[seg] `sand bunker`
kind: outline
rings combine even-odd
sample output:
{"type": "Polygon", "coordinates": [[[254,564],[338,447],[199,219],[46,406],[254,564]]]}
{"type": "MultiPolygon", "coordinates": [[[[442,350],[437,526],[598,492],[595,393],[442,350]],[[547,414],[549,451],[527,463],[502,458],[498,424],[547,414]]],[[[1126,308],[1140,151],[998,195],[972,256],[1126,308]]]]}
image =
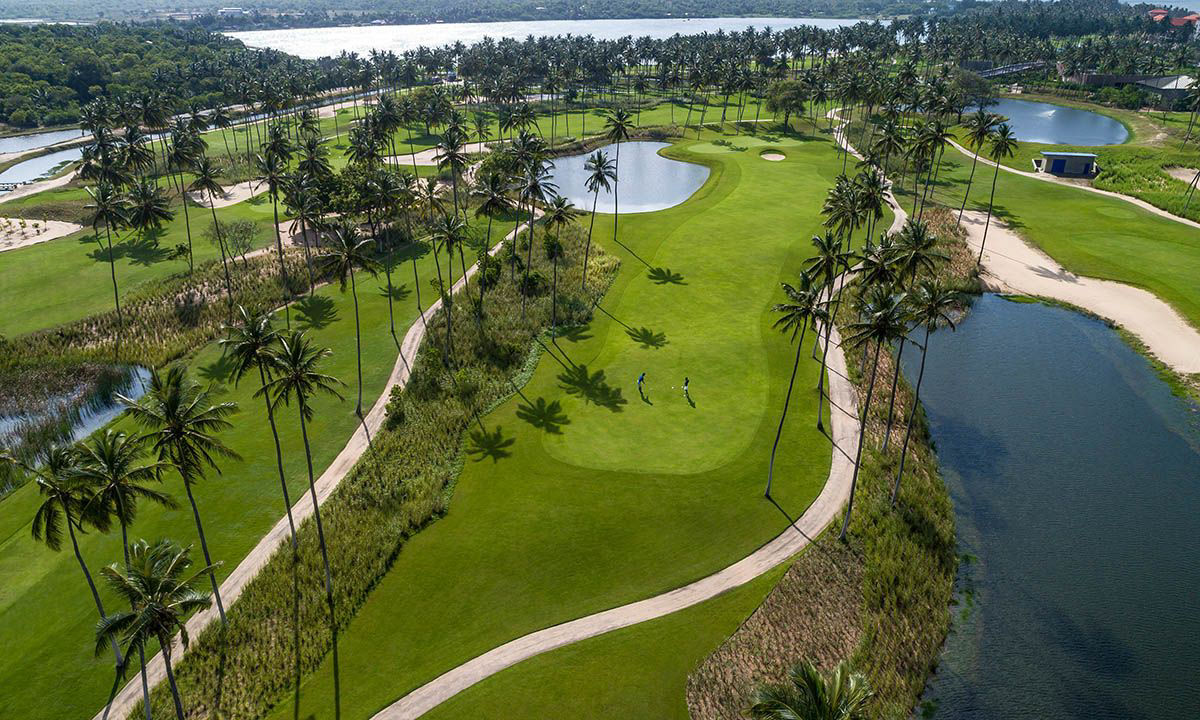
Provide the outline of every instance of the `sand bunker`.
{"type": "Polygon", "coordinates": [[[53,220],[44,221],[16,218],[0,218],[0,252],[22,248],[66,236],[81,230],[82,226],[72,223],[53,220]]]}
{"type": "Polygon", "coordinates": [[[780,152],[772,151],[760,153],[760,157],[765,160],[775,162],[779,162],[785,160],[786,156],[780,152]]]}
{"type": "Polygon", "coordinates": [[[1186,183],[1191,183],[1200,170],[1194,168],[1176,167],[1165,168],[1165,170],[1170,176],[1186,183]]]}

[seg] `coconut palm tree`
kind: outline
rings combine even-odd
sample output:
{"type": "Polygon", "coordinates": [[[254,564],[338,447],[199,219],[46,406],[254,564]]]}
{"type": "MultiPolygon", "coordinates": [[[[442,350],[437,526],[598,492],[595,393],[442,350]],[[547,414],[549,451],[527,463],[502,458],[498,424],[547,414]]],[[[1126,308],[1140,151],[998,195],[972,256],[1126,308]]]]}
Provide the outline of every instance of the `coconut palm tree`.
{"type": "MultiPolygon", "coordinates": [[[[128,564],[130,555],[128,529],[135,519],[139,502],[145,500],[167,508],[174,508],[178,506],[171,496],[149,487],[149,482],[160,482],[161,463],[143,463],[146,447],[145,438],[108,429],[76,447],[79,464],[71,476],[94,490],[85,507],[84,513],[89,517],[115,518],[120,527],[124,559],[128,564]]],[[[144,647],[138,646],[143,702],[147,719],[150,720],[149,686],[145,670],[144,647]]]]}
{"type": "MultiPolygon", "coordinates": [[[[880,351],[886,345],[903,336],[907,329],[907,317],[903,293],[894,293],[890,286],[880,283],[865,285],[866,294],[862,301],[861,315],[862,319],[851,324],[847,341],[850,345],[867,347],[874,342],[875,350],[867,389],[860,418],[859,439],[854,464],[850,494],[839,539],[845,540],[849,525],[855,496],[857,480],[861,467],[862,455],[879,363],[880,351]]],[[[867,282],[863,275],[863,283],[867,282]]]]}
{"type": "Polygon", "coordinates": [[[997,179],[1001,161],[1014,155],[1019,146],[1014,132],[1007,123],[1001,123],[995,130],[992,137],[989,153],[994,164],[994,173],[984,231],[980,246],[980,250],[977,262],[981,263],[994,206],[994,199],[997,179]]]}
{"type": "Polygon", "coordinates": [[[593,194],[593,205],[586,244],[583,271],[582,289],[586,291],[586,283],[587,269],[598,200],[598,195],[600,191],[610,192],[616,180],[616,164],[602,151],[597,149],[585,162],[585,170],[587,174],[585,185],[587,191],[593,194]]]}
{"type": "Polygon", "coordinates": [[[629,139],[631,132],[634,128],[634,122],[628,111],[622,108],[618,108],[607,113],[605,120],[605,128],[604,132],[606,139],[616,144],[613,183],[614,217],[614,242],[617,238],[617,233],[619,210],[619,161],[621,144],[629,139]]]}
{"type": "MultiPolygon", "coordinates": [[[[74,555],[87,583],[100,618],[105,617],[106,613],[92,576],[80,550],[76,534],[85,532],[83,523],[88,522],[102,531],[108,528],[108,517],[104,514],[87,512],[92,487],[74,475],[79,460],[73,449],[65,446],[53,446],[40,459],[40,464],[30,464],[0,453],[0,463],[6,462],[17,466],[32,476],[42,498],[31,524],[32,537],[45,544],[51,550],[58,553],[61,549],[64,526],[71,543],[74,555]]],[[[119,671],[124,662],[118,645],[114,640],[112,644],[116,667],[119,671]]]]}
{"type": "MultiPolygon", "coordinates": [[[[99,246],[98,225],[103,224],[107,243],[107,255],[110,268],[118,326],[115,341],[114,361],[119,361],[121,340],[123,333],[123,318],[120,304],[116,271],[116,259],[113,253],[112,236],[114,231],[127,223],[127,218],[125,202],[112,184],[102,181],[94,187],[85,188],[92,201],[85,208],[92,210],[91,225],[99,246]]],[[[101,251],[106,249],[101,245],[101,251]]]]}
{"type": "Polygon", "coordinates": [[[370,253],[371,239],[361,237],[357,225],[349,221],[343,221],[335,226],[329,234],[328,244],[318,258],[325,272],[337,278],[342,292],[346,289],[348,279],[351,290],[355,314],[357,374],[358,385],[357,394],[356,415],[362,419],[362,381],[361,332],[355,273],[356,267],[374,276],[378,273],[379,263],[370,253]]]}
{"type": "Polygon", "coordinates": [[[192,587],[202,574],[212,574],[214,567],[209,565],[187,575],[191,565],[189,554],[190,548],[182,548],[170,540],[162,539],[152,544],[144,540],[137,540],[128,552],[124,565],[115,563],[101,570],[113,591],[130,604],[131,609],[106,616],[96,626],[95,651],[98,656],[113,641],[118,640],[126,647],[126,653],[135,648],[142,654],[148,642],[157,641],[163,654],[168,682],[173,699],[177,720],[184,720],[185,715],[172,664],[172,638],[178,632],[183,647],[190,645],[185,620],[191,614],[210,605],[209,597],[192,587]]]}
{"type": "MultiPolygon", "coordinates": [[[[193,485],[204,477],[206,469],[219,470],[217,458],[240,459],[239,455],[223,443],[215,434],[233,427],[226,418],[237,410],[237,404],[232,402],[212,404],[209,392],[187,378],[184,366],[176,365],[163,372],[153,369],[148,390],[137,402],[119,394],[119,400],[134,421],[149,430],[147,437],[160,462],[174,467],[182,479],[194,519],[206,565],[213,565],[197,503],[193,491],[193,485]]],[[[226,623],[225,613],[215,573],[210,573],[210,582],[223,628],[226,623]]]]}
{"type": "Polygon", "coordinates": [[[866,718],[866,705],[873,694],[864,675],[851,671],[847,663],[842,662],[827,676],[822,674],[812,662],[806,662],[795,666],[790,672],[787,684],[762,686],[755,693],[753,704],[745,711],[745,715],[753,720],[862,720],[866,718]]]}
{"type": "Polygon", "coordinates": [[[190,229],[190,217],[188,211],[188,197],[184,191],[185,181],[185,173],[193,167],[198,157],[205,152],[207,144],[198,132],[191,128],[181,124],[176,126],[170,134],[172,146],[168,159],[168,167],[175,170],[178,175],[178,187],[185,220],[185,227],[189,251],[189,265],[191,269],[192,245],[192,239],[190,229]]]}
{"type": "Polygon", "coordinates": [[[823,423],[824,381],[826,372],[832,322],[836,316],[845,282],[845,275],[848,274],[854,258],[854,254],[844,249],[842,241],[834,237],[832,233],[826,232],[824,236],[814,235],[811,241],[817,253],[806,261],[806,270],[811,278],[821,280],[829,309],[822,323],[825,330],[820,370],[817,385],[818,399],[817,430],[824,431],[823,423]]]}
{"type": "MultiPolygon", "coordinates": [[[[558,188],[556,184],[551,181],[548,168],[542,161],[535,159],[525,170],[521,180],[520,194],[529,209],[528,226],[528,248],[523,283],[527,285],[532,270],[534,235],[534,222],[536,218],[536,204],[546,204],[548,198],[557,194],[558,188]]],[[[524,318],[528,293],[522,293],[522,318],[524,318]]]]}
{"type": "MultiPolygon", "coordinates": [[[[138,230],[142,240],[146,241],[148,233],[152,230],[161,229],[163,223],[173,219],[174,213],[170,211],[169,202],[165,193],[153,180],[143,178],[134,184],[126,194],[127,219],[130,226],[138,230]]],[[[153,241],[157,246],[157,238],[153,241]]]]}
{"type": "MultiPolygon", "coordinates": [[[[511,187],[500,173],[492,172],[483,177],[476,183],[473,194],[481,201],[475,212],[476,216],[486,215],[488,219],[485,243],[485,254],[491,247],[491,234],[493,222],[496,215],[511,212],[515,205],[509,194],[511,187]]],[[[479,306],[479,317],[482,318],[485,287],[481,274],[479,306]]]]}
{"type": "Polygon", "coordinates": [[[820,320],[824,322],[827,318],[822,308],[824,289],[823,285],[817,283],[809,272],[800,272],[797,286],[782,282],[782,288],[789,301],[777,304],[772,308],[780,315],[772,326],[789,335],[789,342],[796,342],[796,354],[775,439],[773,444],[768,467],[768,476],[764,496],[770,498],[774,466],[777,452],[788,410],[802,351],[805,334],[810,324],[820,320]],[[800,338],[797,343],[797,332],[800,338]]]}
{"type": "Polygon", "coordinates": [[[191,192],[199,193],[208,197],[213,223],[226,281],[228,312],[228,321],[232,323],[233,309],[232,284],[228,261],[229,254],[224,241],[221,225],[215,212],[215,197],[223,193],[223,189],[218,180],[218,171],[205,153],[197,158],[193,167],[194,179],[187,189],[191,192]]]}
{"type": "Polygon", "coordinates": [[[967,143],[973,150],[973,157],[970,174],[958,216],[959,223],[961,222],[973,180],[980,152],[991,138],[996,126],[1003,121],[1001,116],[986,111],[981,107],[966,119],[964,126],[967,131],[967,143]]]}
{"type": "Polygon", "coordinates": [[[912,403],[907,422],[898,471],[891,497],[891,505],[896,504],[903,474],[908,445],[917,409],[919,405],[920,392],[928,349],[928,344],[931,331],[944,322],[952,331],[956,328],[950,312],[962,302],[958,293],[942,286],[935,281],[924,281],[908,299],[913,319],[919,324],[924,326],[924,336],[921,344],[922,356],[912,403]]]}
{"type": "Polygon", "coordinates": [[[324,581],[332,642],[332,656],[334,679],[335,717],[340,717],[340,682],[336,619],[332,580],[327,543],[321,518],[307,425],[315,415],[310,402],[319,393],[342,399],[336,388],[343,385],[340,380],[319,371],[322,361],[332,353],[329,349],[316,347],[302,332],[297,331],[279,339],[278,347],[271,353],[269,382],[256,393],[270,398],[275,409],[296,402],[306,461],[307,475],[324,572],[324,581]]]}
{"type": "Polygon", "coordinates": [[[466,133],[456,125],[451,125],[443,135],[436,147],[435,159],[440,170],[450,170],[455,217],[459,215],[459,203],[458,182],[463,173],[469,165],[470,159],[465,150],[465,146],[467,139],[466,133]]]}
{"type": "MultiPolygon", "coordinates": [[[[281,283],[285,301],[289,295],[286,268],[279,221],[278,205],[280,193],[284,186],[287,173],[287,159],[275,152],[269,152],[256,156],[257,168],[268,188],[268,193],[272,201],[274,233],[276,237],[281,283]]],[[[290,313],[285,302],[285,322],[290,328],[290,313]]]]}
{"type": "Polygon", "coordinates": [[[576,219],[579,213],[571,203],[564,197],[557,195],[551,201],[545,213],[544,221],[547,227],[547,231],[543,239],[544,249],[547,259],[552,261],[553,269],[552,294],[552,328],[557,328],[557,269],[559,261],[564,256],[564,249],[561,243],[561,232],[563,228],[572,224],[576,219]],[[552,239],[549,232],[552,228],[556,232],[552,239]]]}

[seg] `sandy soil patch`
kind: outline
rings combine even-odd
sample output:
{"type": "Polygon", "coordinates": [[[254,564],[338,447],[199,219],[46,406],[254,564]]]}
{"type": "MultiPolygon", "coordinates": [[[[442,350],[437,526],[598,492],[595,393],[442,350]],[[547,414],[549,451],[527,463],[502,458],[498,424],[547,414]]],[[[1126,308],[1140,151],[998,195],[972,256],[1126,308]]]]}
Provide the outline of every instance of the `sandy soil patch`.
{"type": "MultiPolygon", "coordinates": [[[[402,166],[406,163],[411,166],[414,162],[418,166],[437,166],[438,148],[430,148],[414,153],[403,153],[385,158],[385,162],[396,162],[402,166]]],[[[464,152],[470,154],[487,153],[491,147],[481,142],[467,143],[464,147],[464,152]]]]}
{"type": "Polygon", "coordinates": [[[1191,183],[1200,170],[1195,168],[1175,167],[1165,168],[1165,170],[1170,176],[1186,183],[1191,183]]]}
{"type": "MultiPolygon", "coordinates": [[[[1169,305],[1148,291],[1121,283],[1074,275],[1036,248],[1026,242],[1010,229],[993,218],[987,235],[986,248],[983,254],[983,278],[992,290],[1016,292],[1046,297],[1080,307],[1118,324],[1138,337],[1157,358],[1177,371],[1185,374],[1200,373],[1200,333],[1169,305]]],[[[985,213],[969,210],[963,216],[963,224],[968,233],[968,245],[978,250],[984,231],[985,213]]]]}
{"type": "Polygon", "coordinates": [[[784,154],[777,152],[765,152],[760,154],[760,157],[765,160],[773,162],[781,162],[787,158],[784,154]]]}
{"type": "Polygon", "coordinates": [[[0,218],[0,252],[16,249],[33,245],[66,236],[82,230],[82,226],[72,223],[54,220],[41,221],[17,218],[0,218]],[[21,227],[21,222],[25,222],[25,228],[21,227]]]}
{"type": "MultiPolygon", "coordinates": [[[[251,199],[256,195],[267,190],[267,183],[257,180],[240,183],[226,187],[223,194],[216,197],[213,203],[213,207],[220,208],[227,207],[251,199]]],[[[198,204],[208,206],[209,200],[207,194],[196,192],[190,192],[189,199],[198,204]]]]}

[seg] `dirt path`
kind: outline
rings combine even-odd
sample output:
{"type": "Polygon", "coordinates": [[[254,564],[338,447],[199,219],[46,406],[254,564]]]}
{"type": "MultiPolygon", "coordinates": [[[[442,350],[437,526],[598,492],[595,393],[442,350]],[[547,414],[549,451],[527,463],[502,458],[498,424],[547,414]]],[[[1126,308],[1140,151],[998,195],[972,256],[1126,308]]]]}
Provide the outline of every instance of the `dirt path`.
{"type": "MultiPolygon", "coordinates": [[[[1045,173],[1018,170],[1001,164],[1000,169],[1007,172],[1041,181],[1073,188],[1121,200],[1134,205],[1146,211],[1167,219],[1200,229],[1200,223],[1175,215],[1142,200],[1122,194],[1100,189],[1061,178],[1045,173]]],[[[949,141],[952,146],[968,158],[975,157],[971,151],[955,142],[949,141]]],[[[995,167],[997,163],[981,154],[977,161],[991,167],[995,167]]]]}
{"type": "Polygon", "coordinates": [[[0,252],[26,247],[69,235],[81,230],[83,226],[68,222],[53,220],[39,221],[17,218],[6,218],[0,217],[0,252]],[[23,220],[26,224],[26,231],[16,229],[23,220]],[[39,226],[36,232],[32,227],[35,223],[39,226]],[[5,223],[11,223],[6,229],[5,223]]]}
{"type": "MultiPolygon", "coordinates": [[[[983,255],[983,278],[990,289],[1041,296],[1075,305],[1118,324],[1137,336],[1158,359],[1182,374],[1200,373],[1200,334],[1169,305],[1148,291],[1121,283],[1074,275],[1041,251],[1027,243],[1008,227],[992,218],[983,255]]],[[[968,244],[978,251],[982,239],[986,215],[979,211],[966,211],[962,223],[968,234],[968,244]]]]}
{"type": "MultiPolygon", "coordinates": [[[[440,299],[429,305],[404,336],[399,354],[386,384],[359,426],[341,451],[315,482],[318,503],[323,504],[368,448],[368,441],[382,426],[393,388],[403,388],[409,379],[410,366],[414,362],[425,332],[425,318],[436,314],[442,305],[440,299]]],[[[220,592],[226,607],[232,607],[248,584],[266,564],[277,549],[289,540],[288,518],[282,515],[275,525],[241,561],[221,585],[220,592]]],[[[115,697],[109,717],[119,719],[127,718],[142,697],[139,668],[129,668],[130,680],[115,697]]],[[[218,618],[215,605],[191,617],[186,624],[189,635],[195,639],[203,629],[218,618]]],[[[160,652],[147,661],[147,678],[152,688],[165,679],[165,666],[160,652]]],[[[298,526],[312,514],[314,508],[307,490],[293,505],[292,514],[298,526]]],[[[453,284],[452,292],[459,292],[477,271],[478,264],[469,267],[466,275],[453,284]]],[[[490,252],[493,256],[503,248],[503,242],[521,230],[517,228],[493,246],[490,252]]],[[[173,656],[177,663],[183,651],[177,636],[173,643],[173,656]]],[[[102,707],[93,720],[101,720],[104,714],[102,707]]]]}
{"type": "MultiPolygon", "coordinates": [[[[434,147],[408,154],[403,153],[385,158],[385,162],[396,162],[402,167],[406,162],[410,167],[414,162],[418,166],[437,166],[438,149],[434,147]]],[[[463,151],[469,154],[490,153],[491,146],[483,142],[473,142],[464,145],[463,151]]]]}
{"type": "Polygon", "coordinates": [[[857,395],[849,380],[838,333],[833,329],[828,360],[828,373],[832,412],[831,427],[834,443],[829,477],[820,495],[798,520],[781,534],[747,557],[711,575],[675,590],[544,629],[515,639],[483,654],[447,672],[403,697],[373,716],[373,720],[409,720],[417,717],[478,682],[531,657],[618,629],[668,615],[698,604],[749,582],[781,564],[803,549],[837,517],[848,498],[853,471],[851,456],[858,442],[857,395]]]}
{"type": "Polygon", "coordinates": [[[64,186],[74,179],[77,171],[72,171],[61,176],[49,179],[37,181],[23,185],[12,191],[0,194],[0,203],[26,197],[47,190],[64,186]]]}

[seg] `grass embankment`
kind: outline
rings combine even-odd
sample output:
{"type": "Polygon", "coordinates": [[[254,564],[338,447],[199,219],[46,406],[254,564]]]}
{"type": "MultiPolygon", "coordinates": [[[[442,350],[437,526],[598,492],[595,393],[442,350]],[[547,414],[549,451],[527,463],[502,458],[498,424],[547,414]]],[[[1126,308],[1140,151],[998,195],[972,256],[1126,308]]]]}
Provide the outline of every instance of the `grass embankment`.
{"type": "MultiPolygon", "coordinates": [[[[1032,161],[1044,151],[1085,152],[1096,153],[1102,171],[1090,184],[1097,188],[1138,198],[1176,215],[1200,222],[1200,201],[1186,202],[1188,182],[1170,175],[1171,168],[1200,168],[1200,149],[1194,144],[1186,145],[1182,142],[1187,130],[1186,113],[1169,114],[1165,122],[1160,113],[1146,113],[1110,108],[1089,103],[1066,101],[1061,98],[1032,96],[1028,98],[1059,104],[1102,114],[1120,121],[1130,130],[1131,136],[1126,143],[1106,146],[1086,146],[1021,142],[1015,156],[1001,160],[1005,166],[1028,172],[1033,170],[1032,161]]],[[[955,131],[958,143],[972,150],[965,140],[966,132],[958,127],[955,131]]]]}
{"type": "MultiPolygon", "coordinates": [[[[88,717],[102,706],[111,684],[111,658],[94,658],[92,641],[96,612],[70,549],[54,554],[31,538],[29,525],[39,498],[34,487],[26,485],[0,501],[0,574],[6,579],[0,595],[0,645],[9,650],[0,660],[0,696],[4,696],[6,712],[24,718],[88,717]]],[[[228,368],[217,345],[211,343],[186,359],[195,380],[214,383],[216,398],[240,404],[223,438],[244,460],[221,462],[222,474],[203,481],[195,488],[213,558],[224,561],[218,576],[226,576],[283,514],[282,499],[274,465],[274,450],[261,398],[252,397],[259,384],[253,376],[235,388],[225,379],[228,368]]],[[[301,300],[291,309],[292,327],[306,329],[316,344],[334,349],[323,370],[347,382],[346,399],[316,398],[309,432],[318,474],[332,461],[356,428],[354,326],[352,298],[334,285],[319,289],[312,300],[301,300]]],[[[384,278],[358,276],[362,324],[364,400],[368,405],[379,395],[398,353],[390,335],[384,278]]],[[[130,536],[152,538],[167,536],[186,544],[197,542],[193,521],[185,501],[181,509],[166,511],[147,504],[140,508],[130,536]]],[[[306,486],[305,464],[294,407],[278,414],[290,491],[294,501],[306,486]]],[[[81,537],[81,549],[93,571],[120,558],[120,533],[102,534],[91,532],[81,537]]],[[[404,266],[394,274],[396,324],[400,333],[418,317],[410,267],[404,266]]],[[[422,285],[435,275],[432,257],[425,253],[418,261],[422,285]]],[[[177,477],[168,476],[163,488],[182,501],[185,493],[177,477]]],[[[117,607],[115,598],[104,589],[105,608],[117,607]]],[[[427,306],[433,293],[427,286],[420,291],[427,306]]]]}
{"type": "MultiPolygon", "coordinates": [[[[785,338],[769,328],[782,267],[795,267],[807,253],[808,237],[795,228],[818,228],[820,202],[839,169],[825,139],[798,140],[787,161],[772,164],[748,152],[692,153],[696,146],[713,146],[707,142],[677,144],[671,156],[712,163],[713,176],[695,196],[675,209],[620,218],[620,245],[612,242],[611,215],[597,217],[596,240],[622,260],[621,271],[588,327],[551,345],[525,388],[484,420],[491,433],[500,428],[506,456],[469,462],[457,482],[450,514],[409,542],[345,633],[341,661],[343,712],[366,716],[436,675],[515,636],[682,585],[744,556],[786,527],[786,516],[761,498],[763,467],[792,354],[785,338]],[[637,397],[635,378],[647,370],[647,403],[637,397]],[[693,407],[680,395],[679,384],[690,375],[693,407]]],[[[793,516],[803,511],[827,477],[829,452],[815,426],[814,400],[788,418],[792,442],[782,456],[778,502],[793,516]]],[[[327,661],[304,685],[300,714],[327,717],[332,713],[332,669],[327,661]]],[[[797,384],[815,387],[814,367],[797,384]]],[[[281,718],[293,710],[289,700],[275,710],[281,718]]]]}
{"type": "MultiPolygon", "coordinates": [[[[837,523],[793,562],[777,586],[771,573],[734,592],[691,609],[547,653],[490,677],[436,708],[427,717],[439,719],[486,717],[502,708],[529,708],[512,716],[533,717],[558,714],[580,717],[727,719],[740,715],[758,682],[781,680],[794,661],[812,658],[826,668],[850,656],[868,672],[873,686],[880,691],[870,717],[908,717],[944,639],[954,568],[953,517],[921,417],[912,442],[898,511],[887,504],[898,460],[898,435],[886,456],[878,451],[886,418],[891,362],[880,372],[856,508],[849,544],[836,540],[837,523]],[[759,583],[775,587],[748,619],[729,610],[756,607],[736,599],[745,593],[761,599],[759,583]],[[558,701],[559,713],[539,712],[550,700],[558,701]]],[[[935,213],[933,226],[954,254],[945,279],[966,291],[975,291],[974,264],[947,214],[935,213]]],[[[861,350],[846,349],[854,380],[862,386],[861,350]]],[[[907,407],[912,397],[903,381],[897,407],[907,407]]]]}

